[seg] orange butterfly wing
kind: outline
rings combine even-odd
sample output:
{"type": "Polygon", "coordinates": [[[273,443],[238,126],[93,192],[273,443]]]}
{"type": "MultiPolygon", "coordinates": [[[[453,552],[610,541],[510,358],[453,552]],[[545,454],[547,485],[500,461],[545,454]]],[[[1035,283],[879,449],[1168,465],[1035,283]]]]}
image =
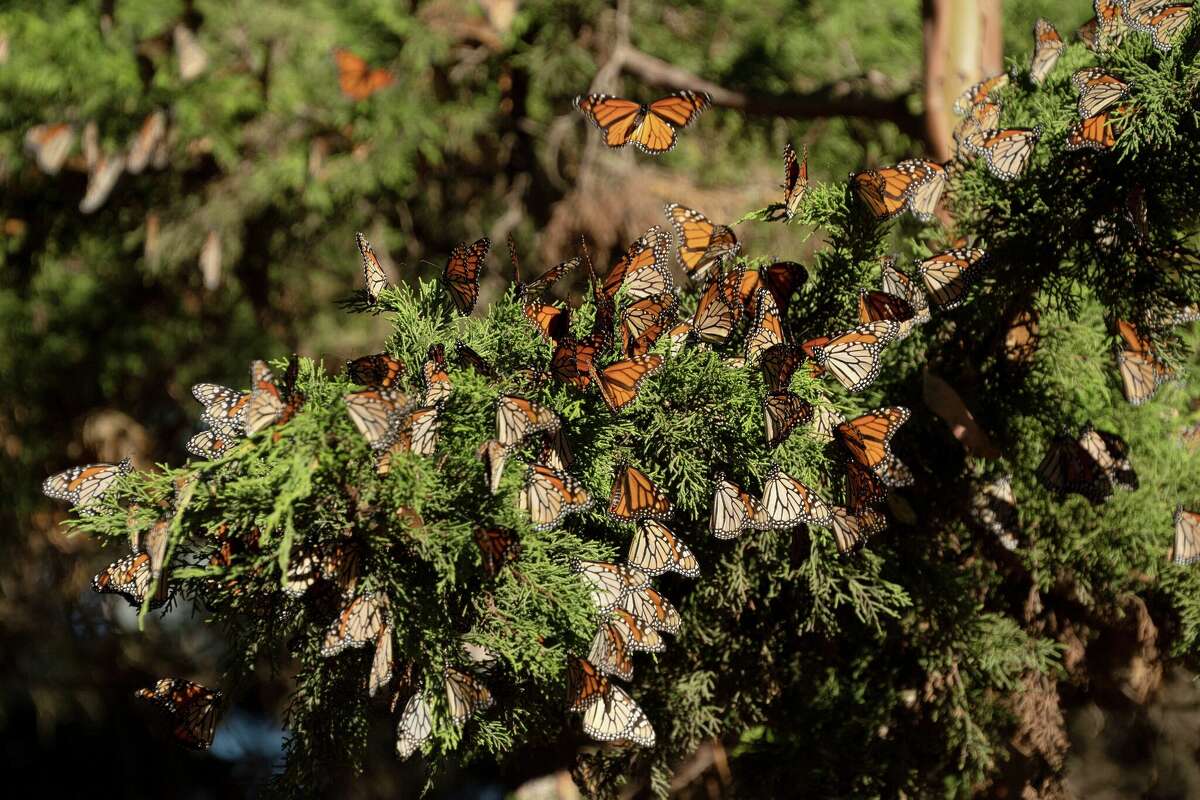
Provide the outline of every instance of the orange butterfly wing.
{"type": "Polygon", "coordinates": [[[372,70],[364,59],[348,50],[337,47],[332,53],[339,73],[339,82],[342,93],[347,97],[356,101],[365,100],[373,94],[393,83],[395,78],[391,72],[381,68],[372,70]]]}
{"type": "Polygon", "coordinates": [[[602,397],[614,413],[619,411],[636,398],[641,382],[658,370],[663,365],[663,358],[658,355],[642,355],[617,362],[602,369],[594,376],[602,397]]]}
{"type": "Polygon", "coordinates": [[[673,513],[673,507],[670,501],[643,472],[627,464],[623,464],[618,469],[614,479],[608,512],[615,519],[626,521],[637,521],[646,519],[669,520],[673,513]]]}

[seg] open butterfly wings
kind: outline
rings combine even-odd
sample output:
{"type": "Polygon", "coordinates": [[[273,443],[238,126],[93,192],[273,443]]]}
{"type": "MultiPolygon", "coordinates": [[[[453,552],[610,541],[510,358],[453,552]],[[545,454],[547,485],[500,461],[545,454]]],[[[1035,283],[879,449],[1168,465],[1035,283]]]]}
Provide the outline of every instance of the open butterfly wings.
{"type": "Polygon", "coordinates": [[[442,274],[442,279],[446,289],[460,314],[469,315],[473,310],[478,299],[479,281],[491,244],[490,238],[483,237],[470,244],[461,243],[453,249],[442,274]]]}
{"type": "Polygon", "coordinates": [[[217,721],[217,712],[222,696],[219,691],[209,689],[197,683],[180,679],[162,678],[153,687],[137,690],[135,696],[152,704],[163,710],[172,720],[174,737],[183,744],[194,749],[207,750],[211,745],[217,721]]]}
{"type": "Polygon", "coordinates": [[[334,48],[332,55],[338,71],[339,83],[342,94],[350,100],[361,101],[392,84],[396,77],[388,70],[381,68],[371,68],[365,60],[351,51],[341,48],[334,48]]]}
{"type": "Polygon", "coordinates": [[[603,134],[605,144],[611,148],[620,148],[631,143],[644,153],[656,155],[670,151],[677,143],[677,129],[689,126],[711,102],[711,95],[684,90],[669,95],[647,105],[605,94],[593,94],[576,96],[574,106],[603,134]]]}
{"type": "Polygon", "coordinates": [[[679,263],[690,277],[697,280],[705,277],[713,270],[719,270],[722,264],[740,251],[740,245],[735,234],[729,227],[713,223],[699,211],[672,202],[665,207],[666,216],[673,224],[679,244],[677,252],[679,263]]]}

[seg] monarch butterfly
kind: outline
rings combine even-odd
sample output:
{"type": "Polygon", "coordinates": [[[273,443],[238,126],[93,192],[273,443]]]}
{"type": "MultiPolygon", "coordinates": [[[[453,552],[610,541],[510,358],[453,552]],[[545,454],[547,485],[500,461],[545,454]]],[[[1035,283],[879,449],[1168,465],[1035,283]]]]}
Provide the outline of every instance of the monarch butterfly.
{"type": "Polygon", "coordinates": [[[931,168],[939,165],[919,160],[906,160],[893,167],[868,170],[850,175],[852,189],[855,194],[867,207],[875,219],[882,221],[890,219],[908,209],[914,192],[929,180],[944,180],[944,169],[940,176],[931,168]]]}
{"type": "Polygon", "coordinates": [[[134,696],[156,705],[169,715],[173,725],[172,732],[177,741],[193,749],[206,750],[211,746],[217,719],[217,708],[222,698],[222,693],[184,679],[162,678],[151,688],[138,689],[134,696]]]}
{"type": "Polygon", "coordinates": [[[792,375],[806,357],[804,351],[800,348],[786,343],[772,346],[762,353],[761,365],[768,392],[786,391],[790,385],[792,375]]]}
{"type": "Polygon", "coordinates": [[[620,319],[624,351],[627,356],[634,357],[643,355],[651,349],[661,335],[675,322],[678,304],[674,295],[669,293],[648,296],[633,303],[622,311],[620,319]]]}
{"type": "Polygon", "coordinates": [[[807,147],[803,147],[803,157],[798,159],[794,149],[789,142],[785,147],[783,155],[785,164],[784,199],[783,208],[786,219],[792,219],[804,198],[808,187],[808,156],[807,147]]]}
{"type": "Polygon", "coordinates": [[[612,412],[616,413],[636,399],[641,382],[659,370],[664,362],[662,355],[646,354],[614,363],[592,374],[602,397],[612,412]]]}
{"type": "Polygon", "coordinates": [[[912,320],[916,315],[916,311],[908,301],[900,297],[886,292],[860,289],[858,307],[859,321],[864,324],[882,320],[890,320],[900,323],[912,320]]]}
{"type": "Polygon", "coordinates": [[[489,578],[494,578],[505,565],[517,561],[521,552],[521,544],[514,531],[502,528],[485,528],[477,527],[474,531],[474,539],[482,554],[482,562],[485,572],[489,578]]]}
{"type": "Polygon", "coordinates": [[[897,430],[910,419],[911,413],[907,408],[895,406],[877,409],[836,426],[834,430],[834,438],[847,448],[852,458],[865,467],[879,473],[881,467],[887,467],[893,456],[890,442],[897,430]]]}
{"type": "Polygon", "coordinates": [[[977,488],[971,499],[970,517],[979,525],[997,538],[1006,549],[1013,551],[1019,546],[1015,534],[1018,523],[1016,500],[1009,477],[1001,476],[977,488]]]}
{"type": "Polygon", "coordinates": [[[985,79],[966,89],[955,101],[954,112],[960,115],[966,115],[971,113],[972,109],[990,99],[993,92],[1003,88],[1008,85],[1010,78],[1007,73],[1001,73],[985,79]]]}
{"type": "Polygon", "coordinates": [[[483,376],[495,379],[499,378],[499,374],[494,367],[473,349],[460,339],[455,341],[455,354],[457,361],[461,364],[469,367],[483,376]]]}
{"type": "Polygon", "coordinates": [[[828,526],[832,531],[839,554],[846,555],[861,547],[868,539],[887,528],[887,520],[881,513],[873,509],[866,508],[856,513],[842,507],[833,507],[830,512],[830,521],[828,526]]]}
{"type": "Polygon", "coordinates": [[[470,244],[464,242],[457,245],[452,250],[442,274],[442,279],[446,289],[460,314],[470,315],[478,299],[479,281],[491,244],[490,238],[483,237],[470,244]]]}
{"type": "Polygon", "coordinates": [[[417,692],[411,696],[403,708],[397,724],[396,751],[399,758],[407,759],[432,735],[432,722],[427,700],[423,692],[417,692]]]}
{"type": "Polygon", "coordinates": [[[628,550],[626,562],[653,577],[668,571],[673,571],[685,577],[697,577],[700,573],[698,562],[688,547],[673,533],[657,520],[647,519],[637,523],[636,530],[628,550]]]}
{"type": "Polygon", "coordinates": [[[396,78],[391,72],[383,68],[371,69],[364,59],[350,51],[342,48],[334,48],[333,58],[337,67],[340,89],[344,96],[355,101],[361,101],[392,84],[396,78]]]}
{"type": "Polygon", "coordinates": [[[883,291],[906,301],[913,309],[919,322],[927,322],[929,317],[928,306],[928,299],[924,292],[914,283],[912,278],[897,268],[895,258],[888,256],[882,260],[881,269],[881,287],[883,291]]]}
{"type": "Polygon", "coordinates": [[[1184,565],[1195,563],[1200,560],[1200,513],[1184,510],[1182,506],[1177,506],[1174,513],[1175,538],[1169,556],[1173,563],[1184,565]]]}
{"type": "Polygon", "coordinates": [[[909,210],[915,217],[923,222],[931,222],[935,217],[935,213],[948,182],[948,174],[944,165],[931,162],[921,162],[930,173],[929,177],[914,187],[908,205],[909,210]]]}
{"type": "Polygon", "coordinates": [[[1002,180],[1013,180],[1027,168],[1043,128],[1039,125],[1031,129],[1018,128],[982,130],[965,138],[962,143],[968,153],[983,156],[991,173],[1002,180]]]}
{"type": "Polygon", "coordinates": [[[1077,439],[1061,433],[1054,437],[1037,471],[1044,484],[1061,495],[1072,493],[1081,494],[1093,504],[1099,504],[1111,495],[1114,484],[1113,479],[1098,460],[1097,455],[1111,463],[1117,462],[1108,451],[1108,445],[1101,437],[1089,435],[1089,428],[1085,427],[1083,434],[1077,439]],[[1088,441],[1088,448],[1081,443],[1085,437],[1088,441]]]}
{"type": "Polygon", "coordinates": [[[694,280],[701,280],[713,269],[719,270],[726,261],[736,256],[740,249],[737,237],[729,227],[715,224],[698,211],[672,202],[665,207],[665,214],[673,223],[679,242],[677,254],[680,265],[685,269],[688,276],[694,280]]]}
{"type": "MultiPolygon", "coordinates": [[[[1112,148],[1117,142],[1116,120],[1112,119],[1112,112],[1104,111],[1074,124],[1068,132],[1065,147],[1069,152],[1082,149],[1105,150],[1112,148]]],[[[1120,106],[1115,113],[1121,113],[1126,110],[1126,106],[1120,106]]]]}
{"type": "MultiPolygon", "coordinates": [[[[95,575],[92,582],[93,588],[97,593],[109,593],[121,595],[134,608],[141,608],[154,581],[149,553],[138,552],[123,557],[114,562],[95,575]]],[[[168,602],[170,591],[167,581],[159,579],[154,596],[150,598],[149,609],[155,609],[168,602]]]]}
{"type": "Polygon", "coordinates": [[[668,521],[673,516],[673,507],[668,497],[658,489],[646,475],[626,462],[619,465],[615,472],[608,512],[612,518],[623,521],[642,521],[648,519],[668,521]]]}
{"type": "Polygon", "coordinates": [[[744,269],[740,267],[723,276],[710,278],[698,301],[697,308],[689,324],[688,333],[693,334],[704,341],[712,343],[721,343],[731,334],[740,316],[741,304],[737,294],[737,288],[740,284],[744,269]]]}
{"type": "Polygon", "coordinates": [[[788,529],[800,524],[813,524],[827,527],[830,523],[830,506],[811,489],[801,482],[783,472],[777,465],[773,465],[767,474],[764,484],[762,504],[772,528],[781,529],[788,529]]]}
{"type": "Polygon", "coordinates": [[[372,304],[376,303],[381,293],[390,286],[387,275],[374,250],[363,234],[360,232],[355,234],[356,243],[361,255],[364,278],[364,282],[369,300],[372,304]]]}
{"type": "Polygon", "coordinates": [[[777,261],[758,271],[759,280],[763,283],[770,292],[781,314],[786,316],[793,295],[807,281],[807,269],[799,263],[788,261],[777,261]]]}
{"type": "Polygon", "coordinates": [[[1132,86],[1110,74],[1100,67],[1087,67],[1079,70],[1072,75],[1071,82],[1080,95],[1077,103],[1078,113],[1081,118],[1093,117],[1127,96],[1132,86]]]}
{"type": "Polygon", "coordinates": [[[935,255],[918,263],[918,272],[935,303],[946,309],[956,308],[964,302],[969,287],[979,273],[988,263],[988,257],[985,251],[978,249],[953,249],[935,255]]]}
{"type": "Polygon", "coordinates": [[[390,388],[405,374],[406,366],[402,361],[386,353],[380,353],[361,357],[347,362],[346,367],[347,374],[352,382],[359,385],[382,388],[390,388]]]}
{"type": "Polygon", "coordinates": [[[124,156],[119,154],[101,156],[89,169],[87,187],[79,205],[80,213],[89,214],[101,208],[110,195],[124,170],[126,161],[124,156]]]}
{"type": "Polygon", "coordinates": [[[634,666],[631,652],[627,645],[623,626],[614,619],[606,619],[601,622],[593,638],[588,654],[587,659],[600,674],[613,676],[628,681],[632,680],[634,666]]]}
{"type": "Polygon", "coordinates": [[[888,494],[888,486],[871,470],[851,458],[846,464],[847,480],[847,487],[846,491],[847,505],[852,511],[858,512],[869,506],[879,503],[886,499],[888,494]]]}
{"type": "Polygon", "coordinates": [[[53,123],[34,126],[27,130],[24,139],[25,149],[33,154],[40,171],[48,175],[57,175],[75,145],[75,129],[68,123],[53,123]]]}
{"type": "Polygon", "coordinates": [[[961,121],[955,128],[953,132],[953,138],[960,147],[967,138],[982,131],[997,128],[999,124],[1002,106],[999,102],[989,101],[984,101],[973,107],[968,116],[961,121]]]}
{"type": "Polygon", "coordinates": [[[1129,458],[1129,446],[1119,435],[1109,432],[1095,429],[1091,424],[1087,422],[1078,439],[1079,444],[1103,471],[1114,486],[1128,490],[1138,489],[1139,481],[1137,475],[1133,468],[1129,458]]]}
{"type": "Polygon", "coordinates": [[[785,441],[795,427],[805,424],[812,419],[813,410],[812,405],[790,391],[770,392],[763,401],[765,428],[765,434],[768,446],[773,448],[785,441]]]}
{"type": "Polygon", "coordinates": [[[129,146],[126,163],[126,171],[132,174],[140,174],[149,164],[156,149],[165,137],[167,124],[166,115],[160,110],[155,110],[146,116],[138,132],[129,146]]]}
{"type": "Polygon", "coordinates": [[[577,96],[573,105],[594,125],[602,132],[605,144],[611,148],[620,148],[632,142],[643,154],[656,155],[672,150],[677,142],[677,128],[687,127],[710,105],[712,98],[708,93],[683,90],[666,96],[647,105],[605,94],[592,94],[577,96]]]}
{"type": "Polygon", "coordinates": [[[289,564],[284,578],[283,591],[293,597],[302,596],[320,580],[328,581],[334,584],[343,595],[352,593],[356,586],[362,565],[362,550],[344,541],[321,543],[311,550],[297,552],[289,564]]]}
{"type": "Polygon", "coordinates": [[[593,360],[597,354],[597,347],[590,342],[581,341],[570,335],[562,337],[556,344],[550,360],[550,374],[557,380],[583,391],[591,384],[593,371],[593,360]]]}
{"type": "Polygon", "coordinates": [[[422,368],[422,378],[425,391],[422,402],[427,406],[437,405],[444,402],[451,394],[453,386],[447,371],[447,364],[443,345],[438,344],[430,346],[427,352],[427,359],[422,368]]]}
{"type": "Polygon", "coordinates": [[[675,287],[667,263],[672,240],[670,234],[655,224],[634,241],[606,277],[605,293],[611,300],[622,286],[630,298],[635,300],[673,293],[675,287]]]}
{"type": "Polygon", "coordinates": [[[1150,3],[1145,0],[1123,0],[1122,5],[1122,15],[1125,22],[1134,30],[1152,35],[1154,46],[1161,51],[1166,52],[1171,50],[1175,42],[1187,27],[1190,21],[1193,7],[1193,3],[1181,3],[1165,4],[1160,2],[1150,3]]]}
{"type": "Polygon", "coordinates": [[[628,591],[621,601],[621,608],[631,614],[641,623],[658,631],[670,634],[677,633],[682,623],[680,615],[670,602],[658,592],[647,585],[628,591]]]}
{"type": "Polygon", "coordinates": [[[435,405],[416,408],[404,417],[401,417],[402,423],[394,432],[391,445],[377,454],[376,461],[376,473],[381,476],[389,474],[392,460],[397,453],[408,452],[423,456],[432,456],[436,449],[440,424],[439,413],[440,407],[435,405]]]}
{"type": "Polygon", "coordinates": [[[502,446],[511,447],[518,445],[532,434],[557,431],[561,424],[559,417],[550,409],[537,402],[513,395],[503,395],[496,400],[496,415],[497,439],[502,446]]]}
{"type": "Polygon", "coordinates": [[[535,530],[547,530],[556,526],[567,513],[581,511],[590,507],[592,500],[580,482],[568,474],[543,464],[535,464],[530,466],[527,472],[524,486],[519,497],[520,507],[529,513],[535,530]]]}
{"type": "Polygon", "coordinates": [[[375,450],[385,450],[393,444],[402,420],[411,412],[415,405],[407,396],[395,389],[369,389],[344,395],[343,399],[350,417],[355,426],[364,437],[371,448],[375,450]]]}
{"type": "Polygon", "coordinates": [[[709,530],[716,539],[731,539],[739,537],[745,530],[765,530],[771,528],[771,523],[761,502],[736,484],[728,480],[723,473],[717,473],[714,479],[714,490],[709,523],[709,530]]]}
{"type": "Polygon", "coordinates": [[[245,428],[247,435],[253,435],[268,427],[286,423],[295,413],[303,403],[304,397],[295,391],[295,384],[298,376],[299,362],[298,358],[294,353],[289,360],[282,387],[276,384],[272,373],[266,363],[256,359],[251,365],[251,389],[245,412],[245,428]]]}
{"type": "Polygon", "coordinates": [[[386,595],[373,592],[367,592],[356,596],[349,601],[326,632],[320,651],[322,657],[333,657],[348,648],[355,648],[364,646],[376,638],[384,627],[387,602],[386,595]]]}
{"type": "Polygon", "coordinates": [[[846,421],[844,416],[835,409],[818,406],[814,408],[813,431],[819,438],[830,440],[834,439],[834,431],[836,427],[846,421]]]}
{"type": "Polygon", "coordinates": [[[373,697],[381,689],[390,683],[395,671],[394,654],[394,637],[391,625],[385,624],[377,637],[370,671],[368,675],[368,696],[373,697]]]}
{"type": "Polygon", "coordinates": [[[199,458],[210,460],[214,460],[219,458],[234,446],[234,442],[223,432],[216,430],[206,430],[193,435],[185,445],[186,450],[199,458]]]}
{"type": "MultiPolygon", "coordinates": [[[[1125,25],[1121,15],[1120,0],[1093,0],[1093,5],[1095,17],[1095,37],[1091,40],[1090,49],[1097,52],[1102,52],[1119,44],[1124,37],[1125,25]]],[[[1085,44],[1088,44],[1088,39],[1084,38],[1085,44]]]]}
{"type": "Polygon", "coordinates": [[[1154,353],[1152,342],[1141,334],[1135,325],[1124,320],[1117,320],[1116,324],[1119,335],[1125,344],[1116,354],[1119,372],[1122,382],[1122,390],[1127,401],[1134,406],[1139,406],[1151,399],[1161,385],[1174,377],[1173,372],[1154,353]]]}
{"type": "Polygon", "coordinates": [[[745,342],[745,357],[748,362],[753,362],[768,349],[773,346],[784,342],[785,336],[780,312],[770,292],[766,288],[757,290],[755,303],[755,315],[745,342]]]}
{"type": "Polygon", "coordinates": [[[893,321],[876,321],[856,328],[807,341],[801,345],[802,350],[813,359],[823,371],[828,371],[850,392],[858,392],[870,385],[877,377],[880,370],[879,355],[884,347],[896,339],[899,331],[899,324],[893,321]]]}
{"type": "Polygon", "coordinates": [[[483,463],[485,471],[485,475],[491,494],[498,493],[504,467],[511,449],[504,447],[498,440],[486,440],[477,450],[476,455],[483,463]]]}
{"type": "Polygon", "coordinates": [[[560,263],[546,271],[534,280],[527,282],[522,281],[520,276],[519,263],[514,240],[511,234],[506,239],[513,271],[514,291],[516,297],[520,300],[526,300],[536,293],[550,288],[568,273],[579,266],[581,259],[577,257],[560,263]]]}
{"type": "Polygon", "coordinates": [[[584,659],[573,658],[568,661],[567,704],[570,711],[583,713],[582,726],[587,735],[600,741],[628,740],[645,747],[653,746],[655,739],[654,731],[641,708],[622,690],[597,671],[594,665],[584,659]]]}
{"type": "Polygon", "coordinates": [[[647,587],[650,583],[650,577],[646,572],[625,564],[613,564],[605,562],[575,560],[570,564],[572,571],[583,576],[587,581],[592,601],[599,612],[606,613],[618,607],[629,592],[647,587]]]}
{"type": "Polygon", "coordinates": [[[100,503],[117,479],[133,471],[131,458],[126,458],[117,464],[98,463],[73,467],[53,475],[44,480],[42,484],[43,494],[52,499],[67,501],[82,514],[89,515],[96,513],[88,507],[100,503]]]}
{"type": "Polygon", "coordinates": [[[560,263],[532,281],[525,283],[521,281],[518,261],[512,236],[507,237],[514,278],[514,296],[521,302],[524,315],[544,338],[553,343],[569,332],[570,310],[558,307],[552,304],[540,302],[534,295],[551,286],[569,272],[578,266],[581,260],[577,257],[560,263]]]}
{"type": "Polygon", "coordinates": [[[1030,70],[1030,76],[1034,83],[1040,85],[1055,65],[1066,45],[1053,25],[1047,19],[1039,18],[1036,22],[1034,28],[1034,50],[1030,70]]]}
{"type": "Polygon", "coordinates": [[[485,686],[470,674],[447,666],[444,670],[444,679],[449,711],[452,722],[457,726],[462,726],[475,712],[488,709],[494,704],[493,696],[485,686]]]}
{"type": "Polygon", "coordinates": [[[194,398],[204,406],[201,419],[208,425],[231,438],[244,434],[244,411],[251,394],[210,383],[201,383],[193,386],[191,390],[194,398]]]}

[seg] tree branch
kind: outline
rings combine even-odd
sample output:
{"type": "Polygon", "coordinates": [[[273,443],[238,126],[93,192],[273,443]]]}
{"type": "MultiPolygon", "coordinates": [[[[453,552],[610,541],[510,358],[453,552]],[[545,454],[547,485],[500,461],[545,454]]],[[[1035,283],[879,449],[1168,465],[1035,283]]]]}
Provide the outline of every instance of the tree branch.
{"type": "Polygon", "coordinates": [[[714,105],[740,110],[747,114],[797,118],[854,117],[889,121],[897,124],[907,135],[923,139],[923,128],[920,116],[909,111],[907,95],[881,97],[863,90],[850,81],[840,81],[812,92],[800,94],[756,95],[729,89],[701,78],[684,69],[626,45],[613,60],[620,62],[623,70],[654,86],[707,92],[712,96],[714,105]]]}

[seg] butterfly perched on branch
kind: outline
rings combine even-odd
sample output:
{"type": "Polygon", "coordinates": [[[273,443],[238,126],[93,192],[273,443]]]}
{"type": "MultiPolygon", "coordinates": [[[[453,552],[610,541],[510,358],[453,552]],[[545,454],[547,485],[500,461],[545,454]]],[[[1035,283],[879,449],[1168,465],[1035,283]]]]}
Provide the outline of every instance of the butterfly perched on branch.
{"type": "Polygon", "coordinates": [[[135,694],[137,698],[151,703],[164,711],[171,719],[173,736],[181,743],[194,749],[205,750],[211,746],[217,719],[217,709],[222,697],[221,692],[209,689],[197,683],[181,679],[162,678],[152,687],[138,690],[135,694]]]}
{"type": "Polygon", "coordinates": [[[681,90],[648,104],[644,104],[602,93],[577,96],[573,104],[603,135],[605,144],[611,148],[620,148],[631,143],[644,153],[656,155],[670,151],[677,143],[677,129],[689,126],[712,101],[710,94],[681,90]]]}

